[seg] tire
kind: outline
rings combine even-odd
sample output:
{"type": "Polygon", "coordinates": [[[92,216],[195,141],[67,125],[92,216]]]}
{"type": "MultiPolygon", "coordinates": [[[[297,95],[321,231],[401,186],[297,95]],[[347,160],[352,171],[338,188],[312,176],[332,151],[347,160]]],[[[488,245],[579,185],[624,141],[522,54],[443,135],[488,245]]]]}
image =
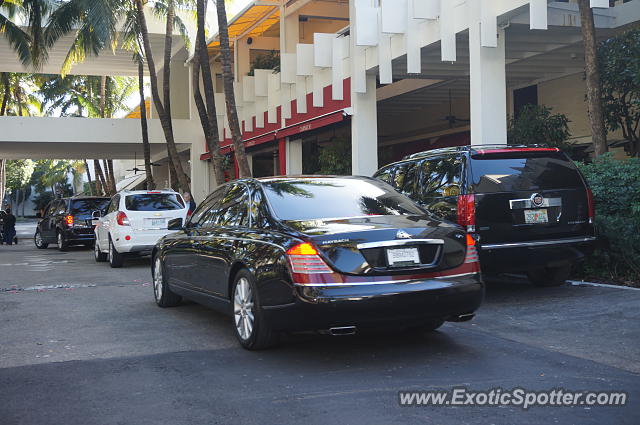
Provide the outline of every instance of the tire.
{"type": "Polygon", "coordinates": [[[96,262],[106,262],[107,260],[108,254],[106,253],[101,252],[97,242],[94,245],[94,258],[96,262]]]}
{"type": "Polygon", "coordinates": [[[534,286],[543,287],[554,287],[563,285],[569,277],[571,272],[572,267],[569,265],[567,266],[549,267],[528,272],[528,277],[530,281],[534,286]]]}
{"type": "Polygon", "coordinates": [[[67,251],[69,246],[64,235],[61,231],[57,231],[57,239],[58,249],[63,252],[67,251]]]}
{"type": "Polygon", "coordinates": [[[433,319],[422,323],[418,325],[408,327],[407,330],[410,332],[421,333],[434,331],[439,328],[444,324],[444,320],[440,319],[433,319]]]}
{"type": "Polygon", "coordinates": [[[34,242],[35,246],[39,249],[47,249],[49,244],[43,241],[41,233],[39,229],[35,232],[34,238],[34,242]]]}
{"type": "Polygon", "coordinates": [[[253,275],[248,270],[243,269],[236,274],[232,287],[231,296],[233,311],[232,322],[236,337],[243,348],[250,350],[259,350],[268,348],[276,344],[278,340],[278,333],[272,330],[266,319],[260,303],[259,296],[253,275]]]}
{"type": "Polygon", "coordinates": [[[124,258],[123,254],[117,252],[116,248],[113,244],[111,237],[109,235],[109,243],[108,260],[111,268],[118,268],[122,267],[124,262],[124,258]]]}
{"type": "Polygon", "coordinates": [[[163,267],[162,260],[158,254],[153,260],[153,266],[152,270],[153,276],[153,281],[154,297],[157,305],[163,308],[174,307],[180,304],[182,297],[171,291],[164,278],[163,267]]]}

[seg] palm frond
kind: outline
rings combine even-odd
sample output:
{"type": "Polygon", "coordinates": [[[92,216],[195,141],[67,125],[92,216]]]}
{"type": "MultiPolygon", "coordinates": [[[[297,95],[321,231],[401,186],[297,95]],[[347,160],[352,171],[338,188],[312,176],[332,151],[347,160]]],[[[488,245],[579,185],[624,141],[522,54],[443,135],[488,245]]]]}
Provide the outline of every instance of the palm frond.
{"type": "Polygon", "coordinates": [[[19,26],[15,24],[2,14],[0,14],[0,33],[3,33],[11,46],[17,54],[20,61],[25,66],[31,64],[31,39],[30,35],[24,32],[19,26]]]}

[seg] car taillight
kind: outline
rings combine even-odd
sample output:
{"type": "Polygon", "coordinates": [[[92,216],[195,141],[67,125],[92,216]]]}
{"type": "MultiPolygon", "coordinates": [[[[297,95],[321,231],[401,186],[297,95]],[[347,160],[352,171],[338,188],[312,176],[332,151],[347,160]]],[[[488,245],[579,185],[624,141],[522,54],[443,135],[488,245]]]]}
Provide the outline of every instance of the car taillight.
{"type": "Polygon", "coordinates": [[[65,224],[69,227],[73,227],[74,223],[74,218],[72,215],[68,215],[64,217],[65,224]]]}
{"type": "Polygon", "coordinates": [[[287,255],[294,273],[305,274],[332,273],[332,271],[318,254],[317,250],[310,243],[301,243],[287,250],[287,255]]]}
{"type": "Polygon", "coordinates": [[[121,226],[130,226],[130,224],[129,220],[127,216],[124,212],[120,211],[117,213],[116,220],[117,224],[121,226]]]}
{"type": "Polygon", "coordinates": [[[466,229],[467,232],[475,232],[476,217],[475,216],[475,196],[472,194],[468,194],[466,195],[459,195],[457,199],[457,222],[466,229]]]}
{"type": "Polygon", "coordinates": [[[475,240],[470,234],[467,234],[466,237],[467,253],[466,251],[465,263],[475,263],[479,261],[478,253],[477,250],[475,240]]]}
{"type": "Polygon", "coordinates": [[[595,218],[595,203],[592,190],[587,188],[588,213],[589,219],[589,223],[593,223],[595,218]]]}

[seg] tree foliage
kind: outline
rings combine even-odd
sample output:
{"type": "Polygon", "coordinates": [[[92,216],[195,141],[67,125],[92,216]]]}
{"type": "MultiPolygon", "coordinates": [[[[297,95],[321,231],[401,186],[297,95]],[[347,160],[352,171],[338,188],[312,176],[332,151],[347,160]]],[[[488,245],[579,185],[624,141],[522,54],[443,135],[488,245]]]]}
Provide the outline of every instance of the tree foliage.
{"type": "Polygon", "coordinates": [[[249,76],[253,76],[256,69],[260,69],[273,70],[275,73],[280,72],[280,55],[278,51],[270,51],[270,52],[257,56],[255,60],[251,64],[250,69],[249,76]]]}
{"type": "Polygon", "coordinates": [[[609,131],[621,130],[625,138],[629,143],[627,150],[632,156],[640,156],[640,30],[634,29],[612,38],[604,41],[600,44],[598,51],[603,95],[603,109],[605,122],[609,131]]]}
{"type": "Polygon", "coordinates": [[[330,143],[325,146],[320,147],[319,160],[319,173],[329,175],[350,175],[352,171],[351,146],[349,139],[343,138],[337,138],[335,137],[331,139],[330,143]]]}
{"type": "Polygon", "coordinates": [[[19,190],[24,188],[29,183],[34,170],[35,165],[33,161],[28,159],[23,159],[19,160],[8,160],[6,166],[6,187],[10,190],[19,190]]]}
{"type": "Polygon", "coordinates": [[[567,140],[570,136],[568,124],[571,121],[563,114],[553,114],[551,108],[539,105],[526,105],[516,117],[512,117],[509,122],[508,135],[508,143],[515,145],[532,145],[541,144],[566,149],[568,146],[567,140]]]}
{"type": "Polygon", "coordinates": [[[598,234],[604,243],[588,261],[585,265],[586,274],[598,277],[640,284],[640,228],[640,158],[632,158],[624,160],[614,160],[610,154],[605,154],[589,164],[579,164],[580,168],[593,192],[596,206],[596,216],[595,223],[598,234]]]}

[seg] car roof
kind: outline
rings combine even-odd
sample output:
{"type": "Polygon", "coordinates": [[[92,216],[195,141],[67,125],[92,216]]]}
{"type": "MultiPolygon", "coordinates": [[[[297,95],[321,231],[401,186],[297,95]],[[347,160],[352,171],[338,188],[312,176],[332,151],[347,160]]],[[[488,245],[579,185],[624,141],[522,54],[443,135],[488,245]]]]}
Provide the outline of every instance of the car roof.
{"type": "Polygon", "coordinates": [[[117,193],[120,194],[132,195],[141,194],[160,194],[158,193],[167,194],[178,194],[179,196],[179,193],[173,190],[169,189],[161,189],[157,190],[123,190],[117,193]]]}
{"type": "Polygon", "coordinates": [[[60,198],[60,200],[80,200],[103,199],[110,199],[109,197],[105,196],[74,196],[72,197],[60,198]]]}
{"type": "Polygon", "coordinates": [[[330,179],[346,179],[363,180],[370,179],[370,177],[364,176],[353,176],[323,175],[291,175],[287,176],[277,176],[256,178],[248,179],[259,183],[280,182],[288,182],[309,180],[330,179]]]}

